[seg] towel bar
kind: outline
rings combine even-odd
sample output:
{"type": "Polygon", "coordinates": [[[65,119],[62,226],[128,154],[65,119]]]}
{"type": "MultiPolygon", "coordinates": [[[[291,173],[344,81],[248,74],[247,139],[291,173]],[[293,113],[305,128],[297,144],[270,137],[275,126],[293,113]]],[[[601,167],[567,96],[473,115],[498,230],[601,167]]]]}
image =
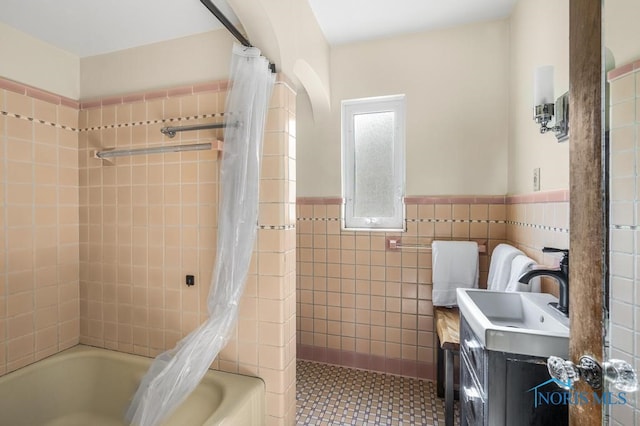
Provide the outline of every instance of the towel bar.
{"type": "MultiPolygon", "coordinates": [[[[399,250],[403,249],[420,250],[431,250],[431,241],[427,244],[402,244],[401,237],[387,237],[386,240],[387,244],[386,245],[387,250],[399,250]]],[[[476,241],[478,244],[478,253],[486,253],[487,250],[486,241],[476,241]]],[[[463,241],[468,241],[466,240],[460,240],[463,241]]]]}

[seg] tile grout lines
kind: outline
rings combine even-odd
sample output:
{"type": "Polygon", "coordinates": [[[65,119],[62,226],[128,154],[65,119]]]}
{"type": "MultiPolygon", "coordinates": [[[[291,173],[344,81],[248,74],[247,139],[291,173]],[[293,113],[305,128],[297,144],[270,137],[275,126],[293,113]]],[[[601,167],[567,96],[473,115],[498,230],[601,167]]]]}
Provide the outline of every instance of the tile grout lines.
{"type": "MultiPolygon", "coordinates": [[[[420,425],[435,426],[444,424],[444,401],[435,396],[435,384],[429,381],[314,362],[298,360],[297,365],[297,425],[355,425],[359,426],[380,425],[420,425]]],[[[458,411],[456,402],[456,417],[458,411]]]]}

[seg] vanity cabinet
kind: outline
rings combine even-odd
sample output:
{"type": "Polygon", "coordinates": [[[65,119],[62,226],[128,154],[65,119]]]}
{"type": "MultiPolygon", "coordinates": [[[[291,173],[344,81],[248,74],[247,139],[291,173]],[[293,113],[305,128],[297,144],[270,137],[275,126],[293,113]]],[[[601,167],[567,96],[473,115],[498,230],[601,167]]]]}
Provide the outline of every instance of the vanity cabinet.
{"type": "Polygon", "coordinates": [[[534,425],[547,426],[561,426],[568,425],[568,406],[561,403],[556,404],[540,402],[536,408],[535,392],[558,392],[562,390],[554,383],[542,384],[550,379],[546,365],[546,359],[542,358],[487,350],[469,326],[463,316],[461,316],[460,333],[460,404],[461,426],[477,426],[522,426],[534,425]]]}

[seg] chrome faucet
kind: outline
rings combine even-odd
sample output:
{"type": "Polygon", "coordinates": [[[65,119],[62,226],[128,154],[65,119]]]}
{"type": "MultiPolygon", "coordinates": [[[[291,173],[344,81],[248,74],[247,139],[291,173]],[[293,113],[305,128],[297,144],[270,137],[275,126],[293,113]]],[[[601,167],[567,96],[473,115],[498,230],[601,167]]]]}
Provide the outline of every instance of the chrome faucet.
{"type": "Polygon", "coordinates": [[[560,263],[560,267],[557,269],[532,269],[521,276],[518,280],[520,283],[529,284],[530,280],[539,276],[548,276],[557,280],[559,284],[559,296],[558,303],[551,303],[551,305],[566,316],[569,316],[569,250],[545,247],[541,250],[544,252],[554,252],[563,253],[560,263]]]}

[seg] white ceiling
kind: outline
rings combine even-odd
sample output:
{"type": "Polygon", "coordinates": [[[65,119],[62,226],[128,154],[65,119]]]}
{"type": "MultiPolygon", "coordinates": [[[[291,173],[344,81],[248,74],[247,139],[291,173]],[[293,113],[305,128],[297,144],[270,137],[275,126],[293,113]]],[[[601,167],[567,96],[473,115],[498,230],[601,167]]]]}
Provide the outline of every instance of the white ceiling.
{"type": "Polygon", "coordinates": [[[322,30],[329,44],[341,44],[387,37],[395,35],[411,33],[507,17],[518,0],[352,0],[308,0],[322,30]]]}
{"type": "MultiPolygon", "coordinates": [[[[197,0],[0,0],[0,21],[42,40],[82,57],[90,56],[204,32],[222,27],[213,15],[197,0]]],[[[308,0],[329,44],[339,44],[451,26],[507,16],[516,0],[308,0]]],[[[238,22],[225,0],[213,0],[231,21],[238,22]]]]}
{"type": "MultiPolygon", "coordinates": [[[[91,56],[209,31],[223,27],[199,0],[0,0],[0,21],[8,25],[81,57],[91,56]]],[[[228,18],[237,24],[238,20],[224,0],[213,0],[228,18]]]]}

